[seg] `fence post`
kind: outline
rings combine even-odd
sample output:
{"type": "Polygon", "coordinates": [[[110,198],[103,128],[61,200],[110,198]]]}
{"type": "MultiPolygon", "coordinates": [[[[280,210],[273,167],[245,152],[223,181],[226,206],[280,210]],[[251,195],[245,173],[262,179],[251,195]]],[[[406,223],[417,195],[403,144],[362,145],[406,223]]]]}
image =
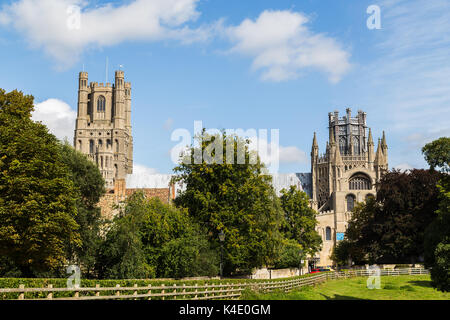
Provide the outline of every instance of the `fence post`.
{"type": "Polygon", "coordinates": [[[149,295],[148,300],[151,300],[151,296],[152,290],[151,289],[152,285],[150,284],[147,286],[149,287],[148,294],[149,295]]]}
{"type": "MultiPolygon", "coordinates": [[[[136,296],[137,296],[137,290],[134,290],[133,295],[136,296]]],[[[138,285],[137,284],[136,282],[134,285],[134,286],[136,289],[138,285]]],[[[138,300],[136,298],[133,300],[138,300]]]]}
{"type": "MultiPolygon", "coordinates": [[[[96,291],[95,296],[100,296],[100,291],[96,291]]],[[[100,284],[96,284],[96,287],[97,289],[100,288],[100,284]]]]}
{"type": "Polygon", "coordinates": [[[184,282],[183,285],[183,291],[182,289],[183,294],[182,299],[185,300],[186,298],[186,296],[184,295],[186,291],[185,286],[186,286],[184,282]]]}
{"type": "MultiPolygon", "coordinates": [[[[24,291],[20,293],[18,299],[20,300],[24,300],[24,291]]],[[[24,289],[25,286],[22,284],[20,284],[19,287],[19,289],[24,289]]]]}
{"type": "MultiPolygon", "coordinates": [[[[176,284],[175,283],[173,284],[174,290],[175,295],[176,293],[177,293],[176,284]]],[[[173,298],[174,299],[176,300],[178,298],[176,297],[178,296],[174,295],[173,298]]]]}
{"type": "MultiPolygon", "coordinates": [[[[116,296],[120,296],[120,290],[117,290],[116,292],[116,296]]],[[[120,284],[116,284],[116,287],[117,289],[120,288],[120,284]]]]}
{"type": "MultiPolygon", "coordinates": [[[[53,299],[53,292],[51,291],[50,290],[47,296],[47,299],[53,299]]],[[[49,289],[51,289],[54,287],[52,286],[54,285],[50,284],[48,286],[49,289]]]]}
{"type": "Polygon", "coordinates": [[[164,290],[165,285],[164,284],[160,285],[164,288],[161,290],[162,298],[162,300],[165,300],[165,295],[164,297],[165,292],[165,288],[164,290]]]}
{"type": "Polygon", "coordinates": [[[197,296],[198,289],[197,288],[198,284],[196,282],[195,285],[196,288],[195,289],[195,294],[194,299],[197,299],[198,295],[197,296]]]}

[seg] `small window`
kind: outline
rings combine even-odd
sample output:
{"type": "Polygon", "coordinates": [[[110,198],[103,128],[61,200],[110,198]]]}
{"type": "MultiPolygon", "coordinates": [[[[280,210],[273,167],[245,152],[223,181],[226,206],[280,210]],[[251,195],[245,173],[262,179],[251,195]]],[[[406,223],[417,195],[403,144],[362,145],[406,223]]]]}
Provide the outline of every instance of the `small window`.
{"type": "Polygon", "coordinates": [[[347,211],[352,211],[354,207],[355,203],[355,199],[354,195],[347,195],[346,199],[347,205],[347,211]]]}
{"type": "Polygon", "coordinates": [[[91,140],[89,142],[89,153],[92,154],[94,153],[94,142],[95,141],[91,140]]]}
{"type": "Polygon", "coordinates": [[[325,237],[326,235],[326,240],[329,241],[331,240],[331,229],[330,227],[326,227],[326,233],[325,237]]]}

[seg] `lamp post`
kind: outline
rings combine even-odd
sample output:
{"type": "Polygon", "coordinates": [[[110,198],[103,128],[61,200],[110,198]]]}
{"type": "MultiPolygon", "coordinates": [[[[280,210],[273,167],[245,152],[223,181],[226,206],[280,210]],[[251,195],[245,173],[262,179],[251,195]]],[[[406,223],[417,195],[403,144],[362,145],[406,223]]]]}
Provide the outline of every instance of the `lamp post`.
{"type": "Polygon", "coordinates": [[[225,235],[222,230],[221,230],[218,235],[221,245],[221,250],[220,267],[220,276],[222,279],[223,275],[223,243],[225,239],[225,235]]]}

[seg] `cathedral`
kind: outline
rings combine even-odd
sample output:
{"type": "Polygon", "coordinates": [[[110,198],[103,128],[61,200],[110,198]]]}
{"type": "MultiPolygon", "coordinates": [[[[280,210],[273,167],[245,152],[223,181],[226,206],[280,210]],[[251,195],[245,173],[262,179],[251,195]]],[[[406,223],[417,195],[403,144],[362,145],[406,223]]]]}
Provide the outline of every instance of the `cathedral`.
{"type": "MultiPolygon", "coordinates": [[[[339,118],[338,110],[328,114],[329,135],[324,154],[320,154],[316,134],[314,132],[311,155],[311,173],[273,174],[272,184],[278,195],[282,189],[295,185],[298,189],[307,193],[310,198],[311,207],[318,212],[318,223],[317,230],[323,241],[322,249],[315,257],[309,257],[310,266],[332,267],[330,256],[334,247],[344,236],[351,212],[355,204],[375,195],[375,185],[388,168],[388,158],[386,138],[384,132],[375,150],[371,129],[366,126],[366,112],[359,111],[354,118],[349,107],[344,116],[339,118]]],[[[107,194],[99,201],[103,217],[112,218],[117,212],[116,205],[138,189],[127,188],[128,179],[132,179],[130,184],[139,185],[147,197],[158,197],[166,204],[176,197],[177,188],[170,184],[171,175],[129,176],[133,171],[133,141],[131,129],[131,82],[124,82],[124,71],[115,71],[115,84],[92,82],[88,84],[88,72],[79,72],[78,111],[74,139],[74,147],[87,155],[98,166],[106,184],[107,194]]]]}
{"type": "Polygon", "coordinates": [[[317,230],[322,237],[323,243],[321,252],[313,259],[315,266],[332,266],[330,256],[337,241],[343,240],[352,209],[357,202],[362,202],[369,197],[374,197],[376,192],[375,185],[380,179],[384,172],[388,170],[388,158],[386,138],[384,133],[378,141],[376,152],[371,130],[366,124],[366,113],[359,111],[356,117],[352,117],[351,109],[347,108],[345,117],[340,118],[337,110],[328,114],[329,130],[329,135],[324,154],[320,154],[315,132],[313,140],[311,155],[311,190],[310,195],[312,208],[318,212],[318,226],[317,230]]]}

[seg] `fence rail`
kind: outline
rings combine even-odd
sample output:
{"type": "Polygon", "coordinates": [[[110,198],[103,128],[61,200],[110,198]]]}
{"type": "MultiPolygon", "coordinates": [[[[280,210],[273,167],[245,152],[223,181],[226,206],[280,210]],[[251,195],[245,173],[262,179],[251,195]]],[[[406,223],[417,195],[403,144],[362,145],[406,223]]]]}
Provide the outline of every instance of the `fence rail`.
{"type": "MultiPolygon", "coordinates": [[[[114,287],[102,287],[98,284],[94,287],[64,288],[54,288],[51,284],[44,288],[25,288],[23,284],[16,288],[0,288],[0,294],[10,293],[17,293],[17,299],[22,300],[92,300],[115,299],[144,299],[151,300],[152,298],[161,299],[203,300],[222,299],[238,299],[244,290],[249,289],[256,291],[265,293],[277,290],[289,291],[295,288],[299,288],[303,286],[315,285],[330,280],[344,278],[369,276],[373,274],[373,271],[365,269],[363,270],[356,270],[329,272],[321,273],[306,277],[288,278],[283,280],[273,281],[264,281],[237,283],[228,283],[193,285],[188,285],[181,283],[170,286],[162,284],[155,286],[150,285],[138,287],[137,283],[131,287],[121,287],[119,284],[114,287]],[[46,298],[30,298],[25,296],[31,293],[41,293],[46,294],[46,298]],[[54,293],[71,293],[71,296],[63,297],[55,297],[54,293]]],[[[428,270],[421,268],[404,268],[406,269],[381,270],[381,276],[418,275],[429,274],[428,270]]]]}

